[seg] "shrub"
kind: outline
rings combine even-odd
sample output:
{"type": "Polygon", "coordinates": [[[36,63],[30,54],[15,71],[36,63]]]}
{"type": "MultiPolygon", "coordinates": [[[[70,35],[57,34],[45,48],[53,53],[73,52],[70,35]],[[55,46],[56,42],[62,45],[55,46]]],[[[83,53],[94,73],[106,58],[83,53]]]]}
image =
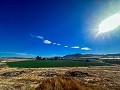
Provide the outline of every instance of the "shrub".
{"type": "Polygon", "coordinates": [[[88,87],[82,83],[81,83],[74,79],[70,77],[56,77],[54,78],[50,78],[42,82],[36,89],[37,90],[99,90],[97,89],[93,89],[89,87],[88,87]]]}

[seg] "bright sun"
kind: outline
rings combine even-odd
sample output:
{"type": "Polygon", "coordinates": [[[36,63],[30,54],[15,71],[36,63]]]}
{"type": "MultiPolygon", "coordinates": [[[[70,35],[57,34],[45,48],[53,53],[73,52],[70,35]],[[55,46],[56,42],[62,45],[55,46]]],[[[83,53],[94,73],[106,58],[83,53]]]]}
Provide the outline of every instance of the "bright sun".
{"type": "Polygon", "coordinates": [[[120,14],[115,14],[111,16],[102,21],[99,26],[99,34],[102,33],[103,33],[113,30],[119,26],[120,24],[120,14]]]}

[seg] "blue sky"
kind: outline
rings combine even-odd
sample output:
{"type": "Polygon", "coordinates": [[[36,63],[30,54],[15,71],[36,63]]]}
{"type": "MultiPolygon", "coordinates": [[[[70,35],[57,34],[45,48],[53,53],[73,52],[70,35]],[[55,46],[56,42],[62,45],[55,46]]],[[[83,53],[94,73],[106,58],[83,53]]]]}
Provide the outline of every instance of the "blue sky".
{"type": "Polygon", "coordinates": [[[96,36],[98,32],[98,28],[101,21],[110,16],[115,14],[116,13],[120,12],[120,1],[118,0],[2,0],[4,1],[0,1],[0,57],[9,56],[35,57],[36,55],[45,56],[58,56],[75,53],[84,53],[82,54],[89,53],[103,54],[108,53],[119,53],[120,51],[120,32],[119,27],[115,30],[104,34],[102,35],[96,36]]]}

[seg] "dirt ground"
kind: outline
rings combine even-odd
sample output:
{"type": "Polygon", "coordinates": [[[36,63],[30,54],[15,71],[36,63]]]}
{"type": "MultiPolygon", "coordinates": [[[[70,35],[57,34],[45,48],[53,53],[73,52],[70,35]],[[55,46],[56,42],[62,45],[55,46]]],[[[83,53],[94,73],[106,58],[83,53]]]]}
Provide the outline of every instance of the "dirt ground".
{"type": "Polygon", "coordinates": [[[34,90],[45,80],[50,78],[59,77],[70,77],[76,80],[82,82],[87,88],[87,86],[94,87],[99,87],[99,89],[104,90],[120,90],[120,66],[92,66],[90,67],[70,67],[52,68],[6,68],[0,68],[0,90],[34,90]]]}

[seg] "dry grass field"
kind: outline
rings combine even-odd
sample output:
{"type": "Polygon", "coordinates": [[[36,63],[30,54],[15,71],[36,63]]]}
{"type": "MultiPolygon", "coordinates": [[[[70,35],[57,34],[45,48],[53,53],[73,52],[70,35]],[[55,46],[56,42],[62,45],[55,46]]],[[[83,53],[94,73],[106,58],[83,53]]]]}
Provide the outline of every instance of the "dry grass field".
{"type": "Polygon", "coordinates": [[[7,67],[3,68],[0,68],[0,90],[120,90],[120,66],[93,66],[89,67],[78,67],[54,68],[11,68],[7,67]]]}

